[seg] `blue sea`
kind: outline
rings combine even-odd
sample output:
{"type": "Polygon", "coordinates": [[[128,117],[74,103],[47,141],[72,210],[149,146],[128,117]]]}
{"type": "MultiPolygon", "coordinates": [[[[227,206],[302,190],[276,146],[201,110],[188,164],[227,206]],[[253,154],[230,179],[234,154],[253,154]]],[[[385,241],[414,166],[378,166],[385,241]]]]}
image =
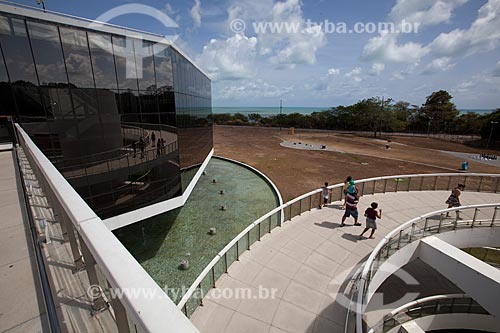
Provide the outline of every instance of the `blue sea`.
{"type": "MultiPolygon", "coordinates": [[[[215,114],[230,114],[241,113],[247,115],[252,113],[256,113],[262,115],[275,115],[280,113],[280,107],[213,107],[211,111],[215,114]]],[[[331,107],[283,107],[282,114],[288,114],[297,113],[306,115],[322,111],[329,110],[331,107]]],[[[471,112],[477,113],[482,115],[490,113],[494,111],[489,109],[459,109],[461,114],[465,114],[471,112]]]]}

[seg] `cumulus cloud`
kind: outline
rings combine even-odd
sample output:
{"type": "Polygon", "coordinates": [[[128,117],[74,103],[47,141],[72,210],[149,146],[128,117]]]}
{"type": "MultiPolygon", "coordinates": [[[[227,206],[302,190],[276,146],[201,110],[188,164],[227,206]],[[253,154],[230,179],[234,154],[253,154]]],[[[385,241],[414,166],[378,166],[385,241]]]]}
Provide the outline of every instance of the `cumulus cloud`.
{"type": "Polygon", "coordinates": [[[247,37],[241,34],[237,34],[225,40],[220,40],[212,39],[208,44],[204,46],[202,54],[198,57],[197,62],[201,67],[205,69],[214,80],[224,80],[249,78],[253,76],[253,67],[257,51],[257,38],[253,37],[247,37]]]}
{"type": "Polygon", "coordinates": [[[374,76],[379,76],[385,69],[385,64],[379,63],[374,63],[372,66],[372,67],[368,73],[369,75],[374,76]]]}
{"type": "Polygon", "coordinates": [[[372,61],[410,63],[416,62],[424,56],[428,54],[429,50],[425,47],[418,43],[409,42],[401,45],[397,45],[398,34],[383,32],[378,36],[370,39],[363,49],[362,58],[363,60],[372,61]]]}
{"type": "Polygon", "coordinates": [[[497,62],[496,66],[493,72],[493,76],[500,77],[500,61],[498,62],[497,62]]]}
{"type": "Polygon", "coordinates": [[[328,70],[328,75],[333,76],[340,74],[340,69],[336,68],[331,68],[329,69],[328,70]]]}
{"type": "Polygon", "coordinates": [[[294,90],[294,86],[280,87],[261,79],[254,80],[247,80],[241,81],[237,84],[222,84],[217,90],[217,98],[224,100],[237,100],[254,99],[257,95],[260,98],[278,98],[286,95],[290,96],[291,92],[294,90]]]}
{"type": "Polygon", "coordinates": [[[193,6],[190,10],[190,14],[193,20],[196,27],[200,27],[201,25],[201,1],[199,0],[195,0],[195,4],[193,6]]]}
{"type": "Polygon", "coordinates": [[[429,74],[434,74],[437,72],[441,72],[446,71],[454,67],[456,65],[453,63],[451,63],[451,59],[448,57],[443,57],[439,58],[433,59],[431,63],[426,66],[422,72],[422,74],[428,75],[429,74]]]}
{"type": "Polygon", "coordinates": [[[361,82],[362,80],[362,78],[360,76],[362,72],[362,70],[360,67],[356,67],[351,71],[345,74],[346,77],[356,82],[361,82]]]}
{"type": "Polygon", "coordinates": [[[429,46],[433,53],[440,56],[456,56],[471,55],[480,52],[495,50],[499,46],[500,40],[500,0],[490,0],[479,9],[477,18],[472,24],[469,29],[456,29],[447,33],[441,33],[429,46]]]}
{"type": "Polygon", "coordinates": [[[413,0],[398,0],[396,4],[392,9],[389,16],[394,22],[400,22],[404,20],[409,23],[418,23],[421,27],[426,26],[434,25],[442,23],[449,23],[452,16],[453,12],[457,7],[461,6],[467,2],[467,0],[421,0],[417,1],[413,0]]]}

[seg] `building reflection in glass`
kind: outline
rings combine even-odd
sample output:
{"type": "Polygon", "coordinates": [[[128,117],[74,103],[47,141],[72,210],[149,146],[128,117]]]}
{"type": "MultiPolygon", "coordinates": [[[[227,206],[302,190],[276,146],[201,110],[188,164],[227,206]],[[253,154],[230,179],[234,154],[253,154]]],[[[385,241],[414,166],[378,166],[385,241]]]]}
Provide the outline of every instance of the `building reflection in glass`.
{"type": "Polygon", "coordinates": [[[132,47],[124,48],[129,37],[18,16],[0,12],[0,81],[1,115],[14,115],[34,141],[101,218],[106,218],[181,195],[191,179],[181,178],[182,171],[198,167],[207,157],[213,146],[211,125],[208,120],[211,110],[211,83],[207,77],[173,47],[137,39],[133,40],[132,47]],[[141,72],[138,78],[130,77],[126,71],[141,72]]]}

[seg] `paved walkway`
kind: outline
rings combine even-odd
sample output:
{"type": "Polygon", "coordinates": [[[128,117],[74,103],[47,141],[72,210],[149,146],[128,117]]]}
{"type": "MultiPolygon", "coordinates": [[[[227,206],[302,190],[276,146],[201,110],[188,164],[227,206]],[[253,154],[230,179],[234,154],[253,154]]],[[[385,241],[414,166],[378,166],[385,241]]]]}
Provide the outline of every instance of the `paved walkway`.
{"type": "Polygon", "coordinates": [[[11,151],[2,151],[0,155],[0,195],[2,199],[0,203],[0,326],[0,332],[47,332],[48,326],[45,315],[45,310],[38,277],[37,267],[28,227],[23,218],[21,199],[18,193],[18,186],[16,180],[16,173],[13,155],[11,151]]]}
{"type": "MultiPolygon", "coordinates": [[[[348,225],[343,228],[339,227],[342,213],[337,203],[321,210],[316,209],[295,218],[254,244],[251,249],[243,254],[239,262],[235,262],[229,269],[229,273],[221,277],[217,284],[219,290],[224,289],[249,288],[258,296],[258,287],[276,289],[276,297],[267,299],[228,299],[218,298],[215,290],[211,291],[204,300],[204,306],[197,309],[191,318],[193,322],[203,333],[216,332],[246,333],[265,332],[273,333],[294,332],[331,333],[344,332],[346,309],[335,300],[341,300],[347,284],[344,280],[347,272],[351,272],[357,263],[364,261],[383,236],[399,225],[422,214],[446,208],[444,202],[450,193],[442,191],[431,192],[405,192],[369,195],[362,197],[358,208],[362,213],[372,201],[377,201],[383,212],[383,219],[378,223],[379,227],[374,239],[357,240],[362,227],[352,226],[352,219],[347,221],[348,225]]],[[[500,201],[500,194],[470,193],[465,191],[462,196],[462,203],[469,205],[500,201]]]]}

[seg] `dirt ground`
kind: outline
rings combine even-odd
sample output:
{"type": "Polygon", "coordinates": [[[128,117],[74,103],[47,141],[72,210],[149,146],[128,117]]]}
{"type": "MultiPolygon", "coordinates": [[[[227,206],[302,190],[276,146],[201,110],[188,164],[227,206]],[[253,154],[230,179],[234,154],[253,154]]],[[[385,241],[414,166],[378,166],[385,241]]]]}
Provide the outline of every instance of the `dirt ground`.
{"type": "MultiPolygon", "coordinates": [[[[241,161],[257,168],[269,177],[278,187],[285,201],[320,187],[326,181],[332,184],[341,183],[349,174],[355,179],[401,174],[457,172],[463,160],[440,152],[436,149],[443,150],[476,153],[485,152],[459,144],[434,139],[399,137],[394,138],[390,150],[385,149],[386,141],[353,135],[322,132],[297,132],[292,136],[285,130],[262,128],[214,126],[214,140],[215,154],[241,161]],[[316,151],[295,149],[279,146],[282,141],[298,142],[318,145],[323,144],[340,151],[316,151]]],[[[500,168],[475,162],[469,160],[469,172],[500,173],[500,168]]]]}

